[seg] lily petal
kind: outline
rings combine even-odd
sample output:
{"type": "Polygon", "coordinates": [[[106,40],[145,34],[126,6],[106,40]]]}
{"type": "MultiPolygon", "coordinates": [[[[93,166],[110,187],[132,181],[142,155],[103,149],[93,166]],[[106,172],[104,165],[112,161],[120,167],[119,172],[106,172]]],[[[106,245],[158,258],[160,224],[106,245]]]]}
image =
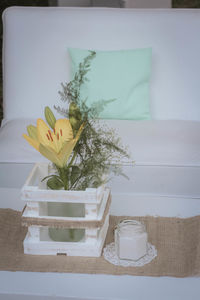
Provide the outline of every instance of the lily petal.
{"type": "Polygon", "coordinates": [[[80,137],[81,134],[84,128],[85,124],[83,123],[80,127],[75,138],[76,142],[77,142],[80,137]]]}
{"type": "Polygon", "coordinates": [[[58,155],[58,157],[60,161],[61,163],[62,161],[63,166],[65,165],[69,158],[76,144],[76,143],[75,139],[74,139],[70,141],[65,143],[60,152],[58,155]]]}
{"type": "Polygon", "coordinates": [[[28,127],[27,125],[27,130],[29,137],[35,140],[37,140],[37,127],[33,126],[34,125],[29,125],[28,127]]]}
{"type": "Polygon", "coordinates": [[[25,134],[23,134],[23,137],[27,140],[30,145],[34,147],[38,152],[39,150],[39,142],[36,140],[30,137],[25,134]]]}
{"type": "Polygon", "coordinates": [[[37,122],[37,131],[39,144],[40,143],[44,144],[42,145],[46,145],[50,146],[52,142],[53,138],[52,133],[50,129],[42,119],[38,119],[37,122]],[[49,137],[46,135],[49,134],[49,137]]]}
{"type": "Polygon", "coordinates": [[[58,155],[54,150],[49,147],[46,147],[42,144],[40,144],[39,147],[39,151],[42,155],[55,164],[59,167],[63,167],[65,165],[63,165],[61,160],[59,159],[58,155]]]}
{"type": "Polygon", "coordinates": [[[61,162],[62,160],[63,165],[65,165],[69,158],[78,140],[79,139],[84,127],[84,125],[83,123],[80,127],[76,136],[75,139],[74,139],[70,141],[65,143],[60,152],[58,155],[58,156],[60,160],[61,162]]]}
{"type": "Polygon", "coordinates": [[[58,133],[62,142],[67,141],[67,142],[73,139],[73,131],[70,123],[68,119],[58,119],[55,124],[55,132],[57,135],[58,133]]]}

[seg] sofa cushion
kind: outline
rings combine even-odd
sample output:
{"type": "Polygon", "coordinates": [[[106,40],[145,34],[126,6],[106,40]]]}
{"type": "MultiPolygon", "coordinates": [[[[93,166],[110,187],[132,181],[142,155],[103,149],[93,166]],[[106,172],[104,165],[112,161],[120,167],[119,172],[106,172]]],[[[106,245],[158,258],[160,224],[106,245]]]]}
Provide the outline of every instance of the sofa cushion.
{"type": "Polygon", "coordinates": [[[128,197],[133,194],[139,200],[141,195],[154,198],[160,196],[168,198],[187,198],[191,199],[200,197],[200,187],[199,183],[200,173],[200,122],[182,121],[147,121],[131,122],[129,121],[117,122],[113,120],[108,124],[116,128],[116,132],[122,137],[123,144],[130,144],[130,150],[135,161],[135,166],[131,168],[128,161],[124,161],[124,166],[123,171],[130,178],[127,180],[122,177],[114,177],[111,183],[113,193],[118,194],[123,193],[128,197]]]}
{"type": "MultiPolygon", "coordinates": [[[[96,56],[91,62],[90,70],[86,75],[88,80],[81,86],[80,97],[84,102],[86,98],[86,103],[89,107],[96,102],[103,99],[106,100],[114,99],[114,101],[107,104],[105,108],[99,115],[101,119],[112,119],[145,120],[150,119],[149,104],[149,85],[151,69],[151,51],[150,47],[145,49],[139,49],[115,51],[96,51],[96,56]]],[[[72,79],[78,70],[79,66],[90,53],[88,50],[76,49],[70,49],[69,50],[72,62],[72,79]]]]}
{"type": "MultiPolygon", "coordinates": [[[[117,135],[121,137],[123,145],[127,145],[129,150],[136,165],[148,166],[151,165],[158,166],[162,165],[171,166],[189,166],[200,167],[200,122],[190,121],[172,121],[156,120],[140,121],[118,120],[100,120],[100,124],[101,124],[109,128],[114,128],[117,135]]],[[[26,133],[26,126],[30,124],[36,124],[36,120],[32,119],[17,119],[5,122],[1,129],[0,134],[1,147],[0,148],[0,162],[10,162],[31,163],[39,161],[46,161],[46,159],[38,152],[28,144],[22,136],[23,133],[26,133]]],[[[125,160],[122,162],[127,165],[130,165],[129,161],[125,160]]]]}
{"type": "Polygon", "coordinates": [[[121,137],[124,145],[129,145],[130,151],[134,160],[135,160],[136,165],[152,165],[157,166],[161,165],[172,166],[200,166],[200,122],[190,121],[161,120],[139,121],[129,121],[125,120],[121,121],[113,120],[107,120],[106,124],[112,128],[116,128],[116,133],[121,137]]]}
{"type": "MultiPolygon", "coordinates": [[[[200,187],[199,183],[200,173],[200,141],[199,137],[200,127],[200,122],[190,121],[146,121],[109,120],[105,121],[101,121],[104,125],[115,129],[122,139],[123,145],[128,145],[130,151],[135,162],[135,167],[127,160],[123,160],[124,168],[124,173],[129,176],[129,181],[121,177],[115,177],[110,183],[113,193],[129,193],[138,194],[157,195],[185,197],[200,197],[200,187]]],[[[0,132],[0,139],[1,143],[0,152],[0,163],[22,163],[22,168],[24,163],[31,163],[47,160],[33,148],[23,139],[22,134],[26,132],[26,126],[30,124],[34,124],[37,120],[23,119],[16,119],[5,123],[0,132]]]]}

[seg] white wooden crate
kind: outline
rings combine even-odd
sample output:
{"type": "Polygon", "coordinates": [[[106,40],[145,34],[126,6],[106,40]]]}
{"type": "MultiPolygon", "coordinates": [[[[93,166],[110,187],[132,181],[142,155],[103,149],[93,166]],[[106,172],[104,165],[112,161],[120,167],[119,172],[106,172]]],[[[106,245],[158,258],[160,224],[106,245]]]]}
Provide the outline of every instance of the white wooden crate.
{"type": "Polygon", "coordinates": [[[48,164],[36,164],[28,177],[25,184],[22,189],[21,194],[21,198],[26,204],[22,216],[22,224],[28,227],[28,231],[24,243],[24,253],[29,254],[48,255],[65,254],[71,256],[92,256],[97,257],[101,255],[102,249],[106,236],[109,224],[109,211],[111,199],[110,190],[104,186],[97,188],[92,188],[82,191],[47,190],[45,183],[41,183],[41,179],[48,175],[48,164]],[[80,238],[74,242],[56,240],[52,238],[52,232],[61,231],[67,236],[72,228],[74,233],[81,232],[80,238]],[[65,214],[65,209],[68,213],[70,207],[71,215],[65,214]],[[74,214],[75,210],[79,214],[74,214]]]}

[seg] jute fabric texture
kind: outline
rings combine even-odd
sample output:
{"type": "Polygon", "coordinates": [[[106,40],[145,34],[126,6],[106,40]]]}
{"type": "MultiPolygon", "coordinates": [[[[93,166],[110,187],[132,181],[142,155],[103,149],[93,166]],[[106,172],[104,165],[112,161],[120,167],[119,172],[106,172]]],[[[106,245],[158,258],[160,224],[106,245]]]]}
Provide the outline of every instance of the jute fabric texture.
{"type": "Polygon", "coordinates": [[[27,227],[22,227],[21,222],[21,212],[8,209],[0,209],[0,270],[21,271],[54,272],[79,273],[124,275],[123,274],[133,275],[154,276],[172,276],[177,277],[196,276],[200,276],[200,216],[183,219],[177,218],[169,218],[145,216],[146,217],[122,217],[110,216],[110,224],[106,240],[106,244],[113,241],[113,230],[116,224],[121,220],[126,218],[138,220],[144,222],[146,226],[150,243],[157,247],[158,255],[151,263],[141,267],[123,267],[115,266],[104,260],[102,256],[98,258],[82,257],[54,256],[43,256],[25,255],[23,252],[23,241],[27,231],[27,227]]]}

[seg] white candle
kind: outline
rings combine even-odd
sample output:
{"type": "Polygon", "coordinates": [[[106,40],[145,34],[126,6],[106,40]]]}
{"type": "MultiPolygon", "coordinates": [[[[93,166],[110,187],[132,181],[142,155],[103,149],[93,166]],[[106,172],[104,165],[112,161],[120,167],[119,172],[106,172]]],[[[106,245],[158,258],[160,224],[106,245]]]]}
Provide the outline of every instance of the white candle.
{"type": "Polygon", "coordinates": [[[115,230],[115,246],[116,252],[119,258],[122,259],[127,259],[136,261],[145,255],[146,255],[147,251],[147,232],[146,232],[144,224],[140,222],[133,220],[124,220],[118,224],[115,230]]]}

